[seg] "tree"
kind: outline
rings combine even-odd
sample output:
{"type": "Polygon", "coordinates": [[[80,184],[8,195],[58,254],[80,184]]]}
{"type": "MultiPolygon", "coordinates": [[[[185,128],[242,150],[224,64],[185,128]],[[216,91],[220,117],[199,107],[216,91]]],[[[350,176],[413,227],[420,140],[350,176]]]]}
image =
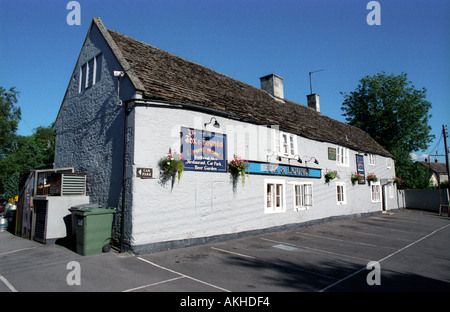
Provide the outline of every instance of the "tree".
{"type": "Polygon", "coordinates": [[[348,94],[341,92],[344,97],[344,101],[341,108],[343,115],[348,123],[362,129],[392,154],[396,161],[397,176],[401,178],[409,187],[416,188],[424,185],[421,169],[413,164],[410,154],[415,151],[428,149],[428,144],[433,140],[434,136],[430,134],[431,128],[427,123],[432,116],[428,113],[432,104],[426,100],[426,89],[417,90],[410,80],[408,81],[406,73],[398,75],[387,75],[383,72],[371,77],[367,76],[361,79],[356,90],[348,94]]]}
{"type": "Polygon", "coordinates": [[[21,112],[20,107],[15,106],[19,92],[13,87],[7,91],[2,87],[0,87],[0,198],[11,198],[18,194],[18,189],[19,177],[21,172],[48,165],[53,163],[54,159],[55,138],[56,134],[54,124],[48,127],[40,127],[36,128],[31,136],[21,136],[16,134],[21,116],[21,112]]]}
{"type": "Polygon", "coordinates": [[[21,117],[21,113],[20,108],[14,106],[16,105],[19,92],[15,90],[15,87],[10,88],[7,92],[3,87],[0,86],[0,158],[5,156],[14,146],[16,138],[16,132],[18,128],[18,124],[21,117]]]}
{"type": "Polygon", "coordinates": [[[17,136],[14,150],[4,157],[0,158],[0,197],[6,198],[10,198],[18,194],[19,173],[30,170],[54,163],[53,162],[54,157],[55,131],[53,125],[49,127],[38,127],[31,136],[17,136]]]}

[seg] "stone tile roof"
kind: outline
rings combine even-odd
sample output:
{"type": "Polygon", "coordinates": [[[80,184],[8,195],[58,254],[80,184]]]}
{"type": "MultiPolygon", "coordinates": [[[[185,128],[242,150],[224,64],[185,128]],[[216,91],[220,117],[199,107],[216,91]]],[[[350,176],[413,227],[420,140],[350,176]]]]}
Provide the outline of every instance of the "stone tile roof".
{"type": "Polygon", "coordinates": [[[432,171],[438,174],[447,174],[447,170],[446,165],[445,163],[433,162],[423,161],[419,161],[419,163],[426,167],[430,168],[432,171]]]}
{"type": "Polygon", "coordinates": [[[144,98],[189,104],[220,111],[239,116],[248,120],[269,125],[278,125],[280,129],[294,133],[309,138],[341,145],[357,150],[392,157],[392,155],[362,130],[355,127],[328,117],[304,105],[285,99],[284,103],[274,99],[265,91],[224,75],[213,70],[145,43],[104,27],[100,19],[94,18],[93,22],[100,30],[137,90],[143,92],[144,98]]]}

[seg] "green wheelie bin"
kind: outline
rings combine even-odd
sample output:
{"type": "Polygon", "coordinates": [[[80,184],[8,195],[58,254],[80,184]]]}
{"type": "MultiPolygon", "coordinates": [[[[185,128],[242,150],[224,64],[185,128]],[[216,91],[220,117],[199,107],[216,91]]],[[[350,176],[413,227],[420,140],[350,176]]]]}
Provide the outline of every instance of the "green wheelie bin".
{"type": "Polygon", "coordinates": [[[112,229],[113,217],[116,210],[115,208],[106,207],[84,206],[81,205],[68,209],[72,212],[73,224],[75,228],[76,252],[81,255],[86,256],[93,255],[109,251],[110,247],[112,229]]]}

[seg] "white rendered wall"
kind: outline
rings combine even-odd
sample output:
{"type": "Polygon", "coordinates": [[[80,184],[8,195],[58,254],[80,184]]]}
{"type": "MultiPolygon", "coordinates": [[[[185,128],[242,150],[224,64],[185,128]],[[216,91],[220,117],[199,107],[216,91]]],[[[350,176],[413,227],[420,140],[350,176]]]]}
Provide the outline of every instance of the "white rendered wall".
{"type": "MultiPolygon", "coordinates": [[[[134,246],[170,241],[206,237],[262,229],[335,216],[382,211],[382,202],[372,203],[370,185],[352,185],[350,178],[351,173],[356,171],[356,151],[349,150],[349,166],[338,166],[334,160],[328,160],[328,147],[336,148],[335,144],[316,141],[297,136],[298,153],[303,160],[302,165],[291,159],[292,165],[323,170],[321,179],[247,174],[244,187],[239,179],[234,192],[230,173],[216,173],[187,171],[183,172],[180,182],[176,181],[172,189],[169,184],[164,187],[158,183],[159,171],[157,165],[159,159],[166,156],[169,150],[180,152],[180,135],[181,127],[190,127],[201,130],[215,116],[220,124],[220,129],[207,125],[207,130],[227,134],[227,148],[228,162],[236,155],[254,161],[278,163],[277,157],[273,155],[273,146],[272,129],[265,127],[198,112],[160,107],[135,107],[135,120],[134,161],[132,191],[133,197],[132,210],[132,237],[134,246]],[[266,179],[284,180],[286,188],[286,212],[264,214],[265,195],[264,195],[266,179]],[[311,209],[296,211],[294,207],[294,190],[292,182],[313,182],[313,205],[311,209]],[[337,204],[336,195],[336,182],[346,182],[347,203],[342,205],[337,204]],[[145,179],[137,178],[135,172],[138,167],[153,168],[154,179],[145,179]],[[338,170],[339,178],[327,183],[323,177],[327,170],[338,170]],[[312,162],[304,163],[312,157],[318,160],[319,164],[312,162]]],[[[376,166],[369,166],[368,156],[364,156],[364,161],[366,176],[373,171],[380,178],[392,180],[395,176],[394,166],[387,170],[385,157],[376,155],[376,166]]],[[[396,197],[389,200],[389,208],[396,208],[396,197]]],[[[280,163],[288,164],[288,160],[284,159],[280,163]]]]}

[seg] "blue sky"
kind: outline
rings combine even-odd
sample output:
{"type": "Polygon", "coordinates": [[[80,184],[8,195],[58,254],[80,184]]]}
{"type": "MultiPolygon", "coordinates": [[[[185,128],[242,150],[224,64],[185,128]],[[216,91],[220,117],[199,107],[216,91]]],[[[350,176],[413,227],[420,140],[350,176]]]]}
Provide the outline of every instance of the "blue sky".
{"type": "MultiPolygon", "coordinates": [[[[21,92],[18,104],[22,111],[22,120],[19,125],[19,134],[28,135],[37,127],[50,125],[55,119],[93,16],[100,17],[105,26],[208,67],[259,88],[259,77],[274,73],[284,78],[285,98],[306,104],[306,95],[310,93],[308,72],[325,69],[312,75],[313,92],[320,94],[321,113],[344,122],[340,110],[344,98],[339,92],[353,92],[362,77],[383,72],[397,74],[405,72],[417,89],[427,88],[427,99],[433,104],[431,124],[436,139],[426,151],[417,151],[418,156],[433,152],[440,136],[443,124],[450,125],[450,0],[380,0],[381,25],[368,26],[366,19],[371,10],[366,9],[368,0],[185,0],[79,0],[81,11],[81,25],[67,25],[66,18],[71,11],[65,8],[69,0],[0,0],[0,86],[8,89],[13,86],[21,92]]],[[[441,139],[436,152],[443,155],[444,147],[441,139]]]]}

